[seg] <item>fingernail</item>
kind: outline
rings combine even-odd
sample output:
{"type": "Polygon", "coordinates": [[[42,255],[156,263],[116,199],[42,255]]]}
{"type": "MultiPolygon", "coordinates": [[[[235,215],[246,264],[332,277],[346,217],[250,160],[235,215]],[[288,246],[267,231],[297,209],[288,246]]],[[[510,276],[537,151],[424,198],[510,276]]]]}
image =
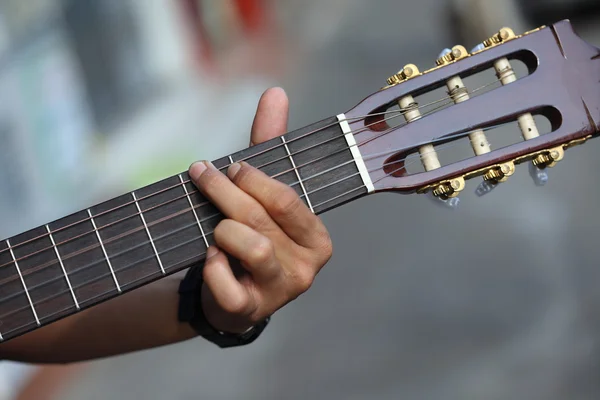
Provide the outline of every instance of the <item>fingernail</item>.
{"type": "Polygon", "coordinates": [[[190,167],[189,172],[190,177],[194,180],[198,180],[205,171],[207,168],[205,162],[196,162],[190,167]]]}
{"type": "Polygon", "coordinates": [[[215,256],[219,253],[219,251],[216,247],[212,246],[211,246],[207,249],[206,258],[207,260],[215,256]]]}
{"type": "Polygon", "coordinates": [[[234,163],[230,165],[227,172],[227,176],[231,179],[233,179],[237,174],[241,168],[241,165],[238,163],[234,163]]]}

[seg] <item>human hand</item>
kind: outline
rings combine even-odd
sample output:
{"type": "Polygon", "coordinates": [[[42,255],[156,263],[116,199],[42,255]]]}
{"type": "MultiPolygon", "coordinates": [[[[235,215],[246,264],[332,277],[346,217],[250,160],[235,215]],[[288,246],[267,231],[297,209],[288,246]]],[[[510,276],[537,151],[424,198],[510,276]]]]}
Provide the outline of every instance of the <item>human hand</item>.
{"type": "MultiPolygon", "coordinates": [[[[244,162],[230,166],[226,176],[208,162],[200,162],[192,165],[189,170],[190,176],[198,188],[226,217],[215,229],[214,236],[217,246],[211,246],[208,250],[203,273],[202,302],[204,312],[209,323],[216,329],[224,332],[241,333],[262,321],[309,289],[319,271],[328,261],[332,254],[332,244],[328,233],[320,218],[313,214],[291,187],[269,177],[257,169],[244,162]]],[[[258,144],[287,132],[288,100],[282,89],[270,89],[264,93],[260,101],[252,128],[251,144],[258,144]]]]}

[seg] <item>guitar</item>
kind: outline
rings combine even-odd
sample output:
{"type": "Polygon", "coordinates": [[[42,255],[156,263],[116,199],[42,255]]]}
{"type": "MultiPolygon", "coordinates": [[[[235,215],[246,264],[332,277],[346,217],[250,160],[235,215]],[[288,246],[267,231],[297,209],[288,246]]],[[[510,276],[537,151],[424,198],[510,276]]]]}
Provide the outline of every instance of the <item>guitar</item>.
{"type": "MultiPolygon", "coordinates": [[[[600,50],[578,38],[568,20],[519,35],[505,27],[471,52],[459,45],[443,53],[432,69],[422,72],[411,63],[387,80],[387,84],[346,112],[216,160],[212,163],[223,172],[231,163],[243,160],[294,188],[313,213],[320,214],[367,195],[389,191],[430,196],[441,204],[457,199],[469,180],[480,180],[479,192],[484,193],[508,180],[519,164],[528,163],[535,175],[555,166],[565,157],[565,151],[598,135],[600,123],[600,50]],[[489,133],[500,127],[511,125],[520,131],[521,139],[495,149],[489,133]],[[445,163],[440,157],[444,148],[468,137],[470,155],[445,163]],[[495,78],[473,90],[464,83],[486,71],[493,71],[495,78]],[[540,116],[550,122],[546,132],[538,123],[540,116]],[[436,91],[443,94],[429,102],[422,100],[436,91]],[[516,63],[525,67],[525,76],[516,72],[516,63]]],[[[224,216],[199,193],[184,172],[49,223],[0,242],[0,341],[6,341],[187,268],[203,261],[207,247],[214,243],[213,230],[224,216]]]]}

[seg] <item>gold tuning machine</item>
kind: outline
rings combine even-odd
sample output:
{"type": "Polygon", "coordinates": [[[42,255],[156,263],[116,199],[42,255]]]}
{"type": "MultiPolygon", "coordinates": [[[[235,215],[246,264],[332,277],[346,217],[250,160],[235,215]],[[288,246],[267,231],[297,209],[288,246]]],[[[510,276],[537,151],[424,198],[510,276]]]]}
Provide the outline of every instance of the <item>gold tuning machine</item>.
{"type": "Polygon", "coordinates": [[[467,57],[469,54],[464,46],[457,45],[451,49],[448,53],[442,56],[436,60],[436,66],[442,66],[461,59],[467,57]]]}
{"type": "Polygon", "coordinates": [[[460,192],[464,189],[466,185],[464,177],[460,177],[441,183],[432,190],[433,195],[443,200],[446,200],[450,198],[454,198],[458,196],[460,192]]]}
{"type": "Polygon", "coordinates": [[[489,48],[500,44],[509,40],[515,39],[517,37],[514,32],[511,28],[504,27],[497,33],[488,39],[484,40],[483,44],[485,48],[489,48]]]}
{"type": "Polygon", "coordinates": [[[564,146],[559,146],[548,151],[535,157],[532,162],[537,168],[542,169],[555,166],[557,162],[561,161],[564,157],[564,146]]]}
{"type": "Polygon", "coordinates": [[[387,79],[387,84],[390,86],[396,85],[414,77],[419,76],[420,72],[417,66],[413,64],[408,64],[401,70],[387,79]]]}
{"type": "Polygon", "coordinates": [[[488,182],[496,184],[498,183],[505,182],[509,177],[515,173],[515,166],[514,162],[507,162],[499,166],[489,170],[483,175],[483,179],[488,182]]]}

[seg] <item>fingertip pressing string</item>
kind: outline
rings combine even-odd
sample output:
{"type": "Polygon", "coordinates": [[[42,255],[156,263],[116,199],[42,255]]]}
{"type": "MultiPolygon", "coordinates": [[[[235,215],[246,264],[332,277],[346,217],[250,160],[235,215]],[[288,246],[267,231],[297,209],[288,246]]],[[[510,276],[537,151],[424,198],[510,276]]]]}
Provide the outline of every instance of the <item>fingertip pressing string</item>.
{"type": "MultiPolygon", "coordinates": [[[[155,196],[158,194],[186,184],[190,182],[190,180],[184,181],[182,177],[182,181],[180,184],[172,186],[138,199],[138,201],[155,196]]],[[[315,209],[339,198],[347,195],[355,191],[363,189],[364,185],[339,195],[314,206],[315,209]]],[[[116,240],[143,229],[145,227],[140,227],[108,239],[103,242],[107,243],[116,240]]],[[[304,134],[294,139],[290,139],[288,143],[314,133],[319,132],[331,126],[333,126],[339,123],[337,120],[336,122],[304,134]]],[[[308,195],[339,183],[358,174],[354,174],[349,177],[342,178],[339,180],[318,188],[305,194],[308,195]]],[[[185,209],[165,217],[148,225],[151,226],[160,223],[183,213],[191,211],[189,209],[185,209]]],[[[99,246],[100,245],[93,245],[63,257],[63,259],[75,256],[83,253],[99,246]]],[[[35,268],[30,269],[28,273],[32,273],[49,266],[56,264],[58,262],[50,262],[35,268]]],[[[179,199],[187,197],[189,198],[189,194],[184,195],[153,207],[152,209],[164,206],[165,204],[170,203],[179,199]]],[[[96,229],[99,230],[103,229],[111,225],[121,222],[126,219],[134,217],[137,214],[135,214],[125,218],[103,226],[96,229]]],[[[387,121],[401,116],[404,110],[395,111],[395,115],[385,118],[383,121],[387,121]]],[[[56,246],[67,243],[80,237],[95,232],[91,231],[73,238],[71,238],[61,243],[57,243],[56,246]]],[[[31,239],[27,241],[11,247],[12,248],[18,247],[47,235],[49,234],[45,234],[31,239]]],[[[129,204],[125,204],[106,211],[95,216],[96,217],[119,209],[127,206],[129,204]]],[[[267,151],[273,150],[275,148],[271,148],[241,159],[246,160],[255,157],[267,151]]],[[[399,171],[406,168],[411,163],[407,163],[402,167],[388,174],[380,179],[390,176],[399,171]]],[[[56,230],[54,233],[72,226],[85,222],[85,220],[83,220],[56,230]]],[[[369,126],[374,124],[365,125],[365,128],[352,132],[355,134],[361,133],[367,131],[369,126]]],[[[353,120],[355,122],[359,120],[364,120],[366,116],[359,117],[347,118],[347,121],[353,120]]],[[[221,216],[221,214],[214,214],[199,222],[204,222],[216,217],[221,216]]],[[[314,160],[303,165],[297,166],[294,170],[316,162],[324,158],[319,158],[321,159],[314,160]]],[[[37,253],[53,248],[51,247],[22,257],[19,260],[30,257],[37,253]]],[[[329,171],[328,169],[303,180],[306,181],[329,171]]],[[[146,260],[145,259],[124,267],[118,270],[119,271],[126,269],[146,260]]],[[[163,254],[189,243],[185,243],[170,249],[166,250],[158,254],[163,254]]],[[[205,202],[190,208],[195,209],[210,204],[209,202],[205,202]]],[[[423,106],[422,107],[442,102],[447,99],[444,98],[423,106]]],[[[392,131],[400,127],[395,128],[391,128],[387,131],[382,133],[377,137],[387,134],[392,131]]],[[[489,83],[473,91],[473,93],[491,85],[489,83]]],[[[95,264],[89,264],[77,270],[78,271],[82,270],[94,265],[95,264]]],[[[179,230],[166,233],[165,237],[179,232],[179,230]]],[[[201,258],[207,253],[202,253],[191,258],[201,258]]],[[[31,288],[32,290],[38,287],[53,282],[49,281],[50,282],[45,282],[33,288],[31,288]]],[[[373,139],[370,139],[357,144],[357,146],[363,145],[373,139]]],[[[293,170],[293,169],[288,170],[273,176],[276,177],[293,170]]],[[[91,282],[85,282],[75,289],[80,288],[89,284],[91,282]]],[[[306,148],[290,155],[293,155],[308,150],[309,148],[306,148]]],[[[439,107],[423,115],[427,115],[438,110],[441,107],[439,107]]],[[[382,112],[382,113],[371,114],[370,116],[381,114],[381,115],[388,114],[388,112],[382,112]]],[[[0,268],[12,265],[12,262],[0,266],[0,268]]],[[[231,164],[222,167],[218,169],[221,170],[229,167],[231,164]]],[[[44,299],[35,303],[38,304],[48,300],[44,299]]],[[[9,298],[0,299],[1,304],[9,298]]],[[[311,147],[311,148],[322,145],[323,142],[311,147]]],[[[127,252],[137,248],[137,247],[123,251],[127,252]]],[[[300,183],[299,181],[290,185],[293,186],[300,183]]],[[[341,167],[339,165],[330,169],[330,170],[341,167]]],[[[64,293],[60,293],[51,297],[53,298],[64,293]]],[[[461,137],[466,133],[456,134],[461,137]]],[[[265,164],[255,168],[263,168],[265,164]]],[[[181,229],[189,228],[191,226],[196,225],[194,224],[181,229]]],[[[339,138],[335,137],[326,141],[328,141],[339,138]]],[[[214,233],[212,232],[208,232],[205,236],[214,233]]],[[[280,158],[283,159],[289,158],[288,156],[280,158]]],[[[341,165],[345,165],[353,161],[348,162],[341,165]]],[[[199,239],[196,237],[192,242],[199,239]]],[[[391,150],[390,153],[397,152],[392,150],[391,150]]],[[[415,163],[422,155],[414,161],[415,163]]],[[[392,164],[398,162],[396,161],[388,164],[392,164]]],[[[10,249],[0,251],[1,253],[10,249]]],[[[450,137],[445,137],[444,140],[446,140],[450,137]]],[[[7,316],[0,316],[0,319],[7,316]]],[[[381,123],[382,121],[379,121],[375,123],[381,123]]],[[[270,161],[269,164],[276,161],[270,161]]],[[[0,282],[1,285],[7,281],[4,282],[0,282]]],[[[182,264],[180,263],[174,264],[176,265],[182,264]]],[[[446,103],[451,105],[451,102],[446,103]]],[[[277,146],[276,147],[282,146],[284,144],[277,146]]],[[[440,106],[443,107],[447,104],[440,106]]],[[[432,143],[437,141],[433,140],[432,143]]],[[[305,197],[303,195],[299,197],[305,197]]],[[[133,202],[129,203],[133,205],[133,202]]],[[[149,257],[150,259],[155,257],[149,257]]],[[[145,277],[139,279],[145,279],[145,277]]],[[[389,112],[391,114],[394,112],[389,112]]],[[[343,149],[344,151],[348,149],[343,149]]],[[[150,209],[144,211],[149,211],[150,209]]],[[[333,155],[331,154],[327,156],[333,155]]],[[[143,244],[149,243],[147,242],[143,244]]],[[[152,274],[148,276],[154,275],[152,274]]]]}

